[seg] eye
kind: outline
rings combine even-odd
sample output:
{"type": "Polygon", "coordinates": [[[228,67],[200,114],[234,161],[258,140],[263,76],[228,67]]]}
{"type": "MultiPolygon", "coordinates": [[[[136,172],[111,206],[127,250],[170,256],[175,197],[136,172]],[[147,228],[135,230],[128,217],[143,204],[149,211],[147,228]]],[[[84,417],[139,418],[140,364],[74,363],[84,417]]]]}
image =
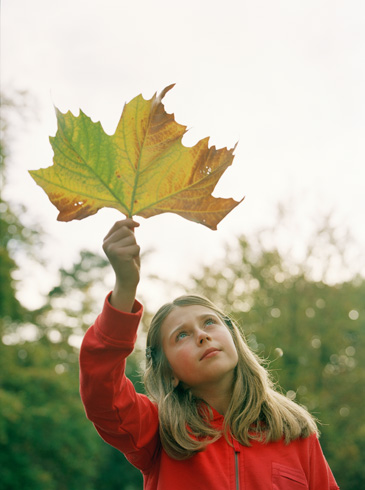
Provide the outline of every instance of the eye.
{"type": "Polygon", "coordinates": [[[209,326],[214,324],[217,322],[212,318],[207,318],[204,323],[206,325],[204,326],[209,326]]]}
{"type": "Polygon", "coordinates": [[[178,341],[184,338],[188,335],[185,331],[180,331],[176,336],[176,341],[178,341]]]}

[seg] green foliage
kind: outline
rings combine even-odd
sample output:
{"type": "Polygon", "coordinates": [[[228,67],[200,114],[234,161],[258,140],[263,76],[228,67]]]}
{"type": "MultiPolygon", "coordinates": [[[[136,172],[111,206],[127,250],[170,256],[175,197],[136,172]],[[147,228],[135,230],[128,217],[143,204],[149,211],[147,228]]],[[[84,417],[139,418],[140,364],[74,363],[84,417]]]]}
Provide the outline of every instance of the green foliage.
{"type": "Polygon", "coordinates": [[[20,317],[23,312],[21,306],[15,296],[15,286],[12,278],[12,274],[17,267],[15,262],[9,253],[9,242],[11,239],[12,232],[19,232],[20,224],[14,214],[9,209],[7,204],[2,200],[0,200],[0,258],[1,262],[0,277],[0,310],[3,316],[20,317]]]}
{"type": "MultiPolygon", "coordinates": [[[[130,466],[122,454],[106,445],[97,434],[91,423],[86,419],[79,394],[78,348],[73,345],[78,343],[86,329],[96,317],[96,308],[100,310],[102,297],[95,305],[95,295],[103,283],[102,271],[107,262],[102,258],[87,252],[81,252],[80,260],[69,270],[60,270],[60,284],[52,290],[44,307],[36,311],[28,312],[24,309],[24,318],[30,318],[35,323],[28,323],[27,328],[34,328],[37,341],[25,342],[21,340],[21,332],[15,337],[11,335],[24,328],[22,319],[12,318],[11,327],[5,328],[3,339],[8,345],[0,343],[0,373],[7,373],[0,378],[0,400],[1,414],[0,437],[0,465],[3,469],[0,489],[69,490],[84,488],[88,490],[123,488],[131,490],[140,488],[141,476],[137,470],[130,466]],[[13,338],[18,342],[12,346],[13,338]]],[[[137,360],[131,357],[127,368],[137,382],[137,360]]]]}
{"type": "Polygon", "coordinates": [[[7,375],[1,384],[1,389],[3,425],[1,433],[1,446],[2,488],[22,489],[20,488],[49,489],[63,488],[78,489],[85,479],[84,473],[90,475],[90,467],[83,468],[85,461],[80,456],[84,451],[85,446],[96,452],[96,441],[89,432],[87,421],[80,410],[77,386],[57,370],[56,358],[57,352],[44,343],[33,343],[17,346],[9,346],[2,349],[2,371],[6,370],[7,375]]]}
{"type": "MultiPolygon", "coordinates": [[[[306,406],[321,422],[321,443],[329,463],[342,490],[357,490],[365,487],[365,468],[361,460],[365,451],[365,427],[363,413],[365,378],[365,280],[355,274],[346,281],[331,282],[329,278],[342,267],[347,254],[348,238],[341,246],[341,239],[327,222],[312,239],[302,260],[294,259],[274,244],[279,232],[275,229],[250,238],[242,237],[227,251],[227,258],[220,263],[204,268],[200,274],[192,279],[192,289],[207,296],[232,314],[243,328],[249,344],[259,354],[268,360],[272,372],[287,396],[306,406]]],[[[0,469],[0,490],[115,490],[139,490],[142,486],[141,474],[126,461],[123,455],[103,442],[85,416],[78,391],[78,344],[85,330],[94,320],[101,308],[107,286],[104,281],[107,263],[103,258],[85,251],[70,269],[60,271],[59,284],[50,291],[43,307],[35,311],[28,311],[16,298],[18,284],[15,279],[22,253],[37,261],[42,234],[38,230],[25,227],[19,218],[24,212],[17,206],[0,200],[0,469]],[[34,341],[25,343],[23,333],[27,329],[33,333],[34,341]]],[[[127,373],[140,392],[138,353],[128,359],[127,373]]],[[[4,169],[6,151],[1,147],[0,171],[4,169]]]]}
{"type": "MultiPolygon", "coordinates": [[[[103,258],[83,251],[79,261],[69,270],[60,270],[60,282],[49,294],[43,307],[31,312],[16,299],[19,273],[19,265],[26,256],[28,260],[39,261],[42,234],[36,227],[27,228],[19,217],[24,215],[24,209],[17,205],[0,200],[0,438],[0,490],[78,490],[82,488],[86,490],[136,490],[141,488],[141,475],[126,460],[122,454],[106,445],[86,418],[79,395],[78,344],[86,328],[93,322],[105,296],[105,285],[103,281],[103,272],[106,262],[103,258]],[[31,333],[34,341],[26,343],[24,333],[31,333]]],[[[0,150],[0,171],[5,184],[4,174],[7,152],[2,143],[0,150]]],[[[137,361],[131,358],[129,369],[133,374],[137,371],[137,361]]],[[[3,137],[6,125],[1,128],[3,137]]]]}
{"type": "Polygon", "coordinates": [[[128,488],[123,482],[121,475],[128,474],[129,489],[139,489],[140,476],[137,470],[133,471],[122,455],[104,444],[84,414],[78,391],[78,353],[66,344],[52,344],[44,338],[41,341],[1,347],[0,368],[7,375],[1,380],[0,389],[1,421],[0,428],[0,465],[2,469],[0,489],[68,490],[114,488],[128,488]],[[105,475],[109,484],[103,483],[105,475]],[[111,466],[111,459],[116,466],[111,466]]]}
{"type": "MultiPolygon", "coordinates": [[[[227,252],[226,260],[212,267],[206,268],[194,280],[195,289],[229,311],[243,329],[248,342],[253,349],[268,362],[273,376],[287,396],[305,406],[321,421],[321,444],[332,469],[342,489],[356,489],[365,487],[365,469],[361,462],[365,449],[365,426],[363,416],[363,402],[365,398],[365,353],[364,349],[365,331],[365,280],[356,276],[350,281],[331,285],[323,280],[314,280],[307,264],[314,258],[312,246],[303,263],[290,261],[275,248],[268,249],[263,246],[263,238],[259,234],[257,242],[241,237],[236,247],[231,247],[227,252]],[[342,472],[346,465],[346,475],[342,472]]],[[[329,229],[325,227],[314,239],[326,247],[323,233],[330,237],[329,229]]],[[[269,242],[274,243],[274,234],[269,242]]]]}
{"type": "MultiPolygon", "coordinates": [[[[250,346],[269,362],[274,377],[288,396],[304,405],[323,422],[321,444],[342,490],[356,490],[365,485],[365,471],[360,459],[365,449],[365,428],[362,415],[365,381],[364,358],[364,312],[365,283],[362,277],[335,284],[313,278],[313,271],[307,267],[313,257],[313,246],[302,261],[292,261],[275,247],[268,249],[259,234],[256,240],[242,237],[227,252],[226,260],[203,270],[193,281],[193,289],[207,296],[230,312],[242,326],[250,346]],[[346,464],[346,476],[342,471],[346,464]]],[[[0,379],[0,464],[3,469],[0,490],[24,488],[57,490],[83,488],[87,490],[112,489],[140,489],[142,484],[141,476],[120,453],[104,443],[86,419],[78,393],[78,343],[85,330],[94,320],[101,307],[106,289],[104,280],[107,262],[102,258],[85,251],[69,270],[61,269],[59,284],[51,290],[44,306],[36,311],[27,311],[15,298],[16,284],[9,272],[6,290],[1,290],[0,302],[7,305],[6,315],[1,315],[3,341],[0,345],[0,371],[2,375],[0,379]],[[21,333],[24,323],[36,330],[35,342],[23,342],[21,333]]],[[[25,233],[5,237],[4,257],[11,262],[11,271],[16,270],[16,262],[10,255],[23,247],[18,243],[25,233]]],[[[140,392],[138,355],[128,359],[128,374],[140,392]]],[[[325,238],[316,236],[314,240],[325,246],[325,238]]],[[[20,222],[16,228],[6,227],[8,231],[21,230],[20,222]]],[[[265,242],[273,243],[274,233],[270,239],[266,236],[265,242]]],[[[331,272],[325,269],[323,276],[331,272]]]]}

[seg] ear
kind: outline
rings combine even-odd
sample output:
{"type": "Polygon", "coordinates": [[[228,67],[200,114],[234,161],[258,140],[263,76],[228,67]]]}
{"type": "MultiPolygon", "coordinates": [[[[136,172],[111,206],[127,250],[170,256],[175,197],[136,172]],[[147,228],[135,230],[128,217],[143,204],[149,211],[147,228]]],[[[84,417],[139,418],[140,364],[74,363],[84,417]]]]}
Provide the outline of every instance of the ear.
{"type": "Polygon", "coordinates": [[[177,377],[173,374],[171,378],[172,383],[175,389],[177,387],[180,381],[177,377]]]}

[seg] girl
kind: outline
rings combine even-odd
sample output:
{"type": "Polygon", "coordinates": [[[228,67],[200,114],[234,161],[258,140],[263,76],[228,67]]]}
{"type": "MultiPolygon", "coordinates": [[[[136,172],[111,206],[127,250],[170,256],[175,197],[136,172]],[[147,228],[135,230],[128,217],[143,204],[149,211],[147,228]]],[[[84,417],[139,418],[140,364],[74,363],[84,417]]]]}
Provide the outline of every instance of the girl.
{"type": "Polygon", "coordinates": [[[280,490],[333,490],[338,488],[319,445],[316,424],[307,411],[274,390],[268,375],[256,356],[249,348],[234,323],[209,301],[198,296],[184,296],[162,307],[153,318],[147,339],[145,385],[149,397],[136,393],[132,384],[124,375],[126,358],[133,350],[138,326],[142,313],[142,306],[135,298],[139,277],[139,247],[136,242],[134,228],[139,225],[132,219],[125,219],[115,224],[104,240],[103,248],[115,272],[116,279],[114,290],[107,298],[102,312],[85,336],[80,353],[81,378],[81,396],[88,416],[104,440],[124,453],[128,460],[143,473],[145,490],[227,490],[280,490]]]}

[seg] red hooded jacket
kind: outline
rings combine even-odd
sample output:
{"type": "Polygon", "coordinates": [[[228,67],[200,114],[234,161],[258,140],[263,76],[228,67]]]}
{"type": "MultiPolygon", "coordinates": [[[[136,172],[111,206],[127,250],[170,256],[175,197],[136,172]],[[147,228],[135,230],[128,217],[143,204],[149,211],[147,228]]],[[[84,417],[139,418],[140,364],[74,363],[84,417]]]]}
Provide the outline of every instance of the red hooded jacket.
{"type": "MultiPolygon", "coordinates": [[[[206,450],[184,461],[175,460],[168,456],[162,447],[159,436],[157,407],[144,395],[137,393],[129,379],[124,375],[126,358],[132,352],[136,340],[137,330],[142,314],[142,306],[136,301],[132,313],[123,313],[113,308],[107,298],[102,312],[92,327],[87,331],[81,348],[80,367],[81,395],[88,418],[93,422],[98,432],[105,441],[124,453],[127,459],[144,474],[144,490],[238,490],[335,490],[339,488],[324,457],[317,437],[299,438],[286,446],[282,440],[265,444],[254,440],[250,447],[243,446],[233,439],[233,448],[223,437],[207,446],[206,450]]],[[[223,416],[213,410],[214,416],[213,425],[219,427],[223,425],[223,416]]]]}

